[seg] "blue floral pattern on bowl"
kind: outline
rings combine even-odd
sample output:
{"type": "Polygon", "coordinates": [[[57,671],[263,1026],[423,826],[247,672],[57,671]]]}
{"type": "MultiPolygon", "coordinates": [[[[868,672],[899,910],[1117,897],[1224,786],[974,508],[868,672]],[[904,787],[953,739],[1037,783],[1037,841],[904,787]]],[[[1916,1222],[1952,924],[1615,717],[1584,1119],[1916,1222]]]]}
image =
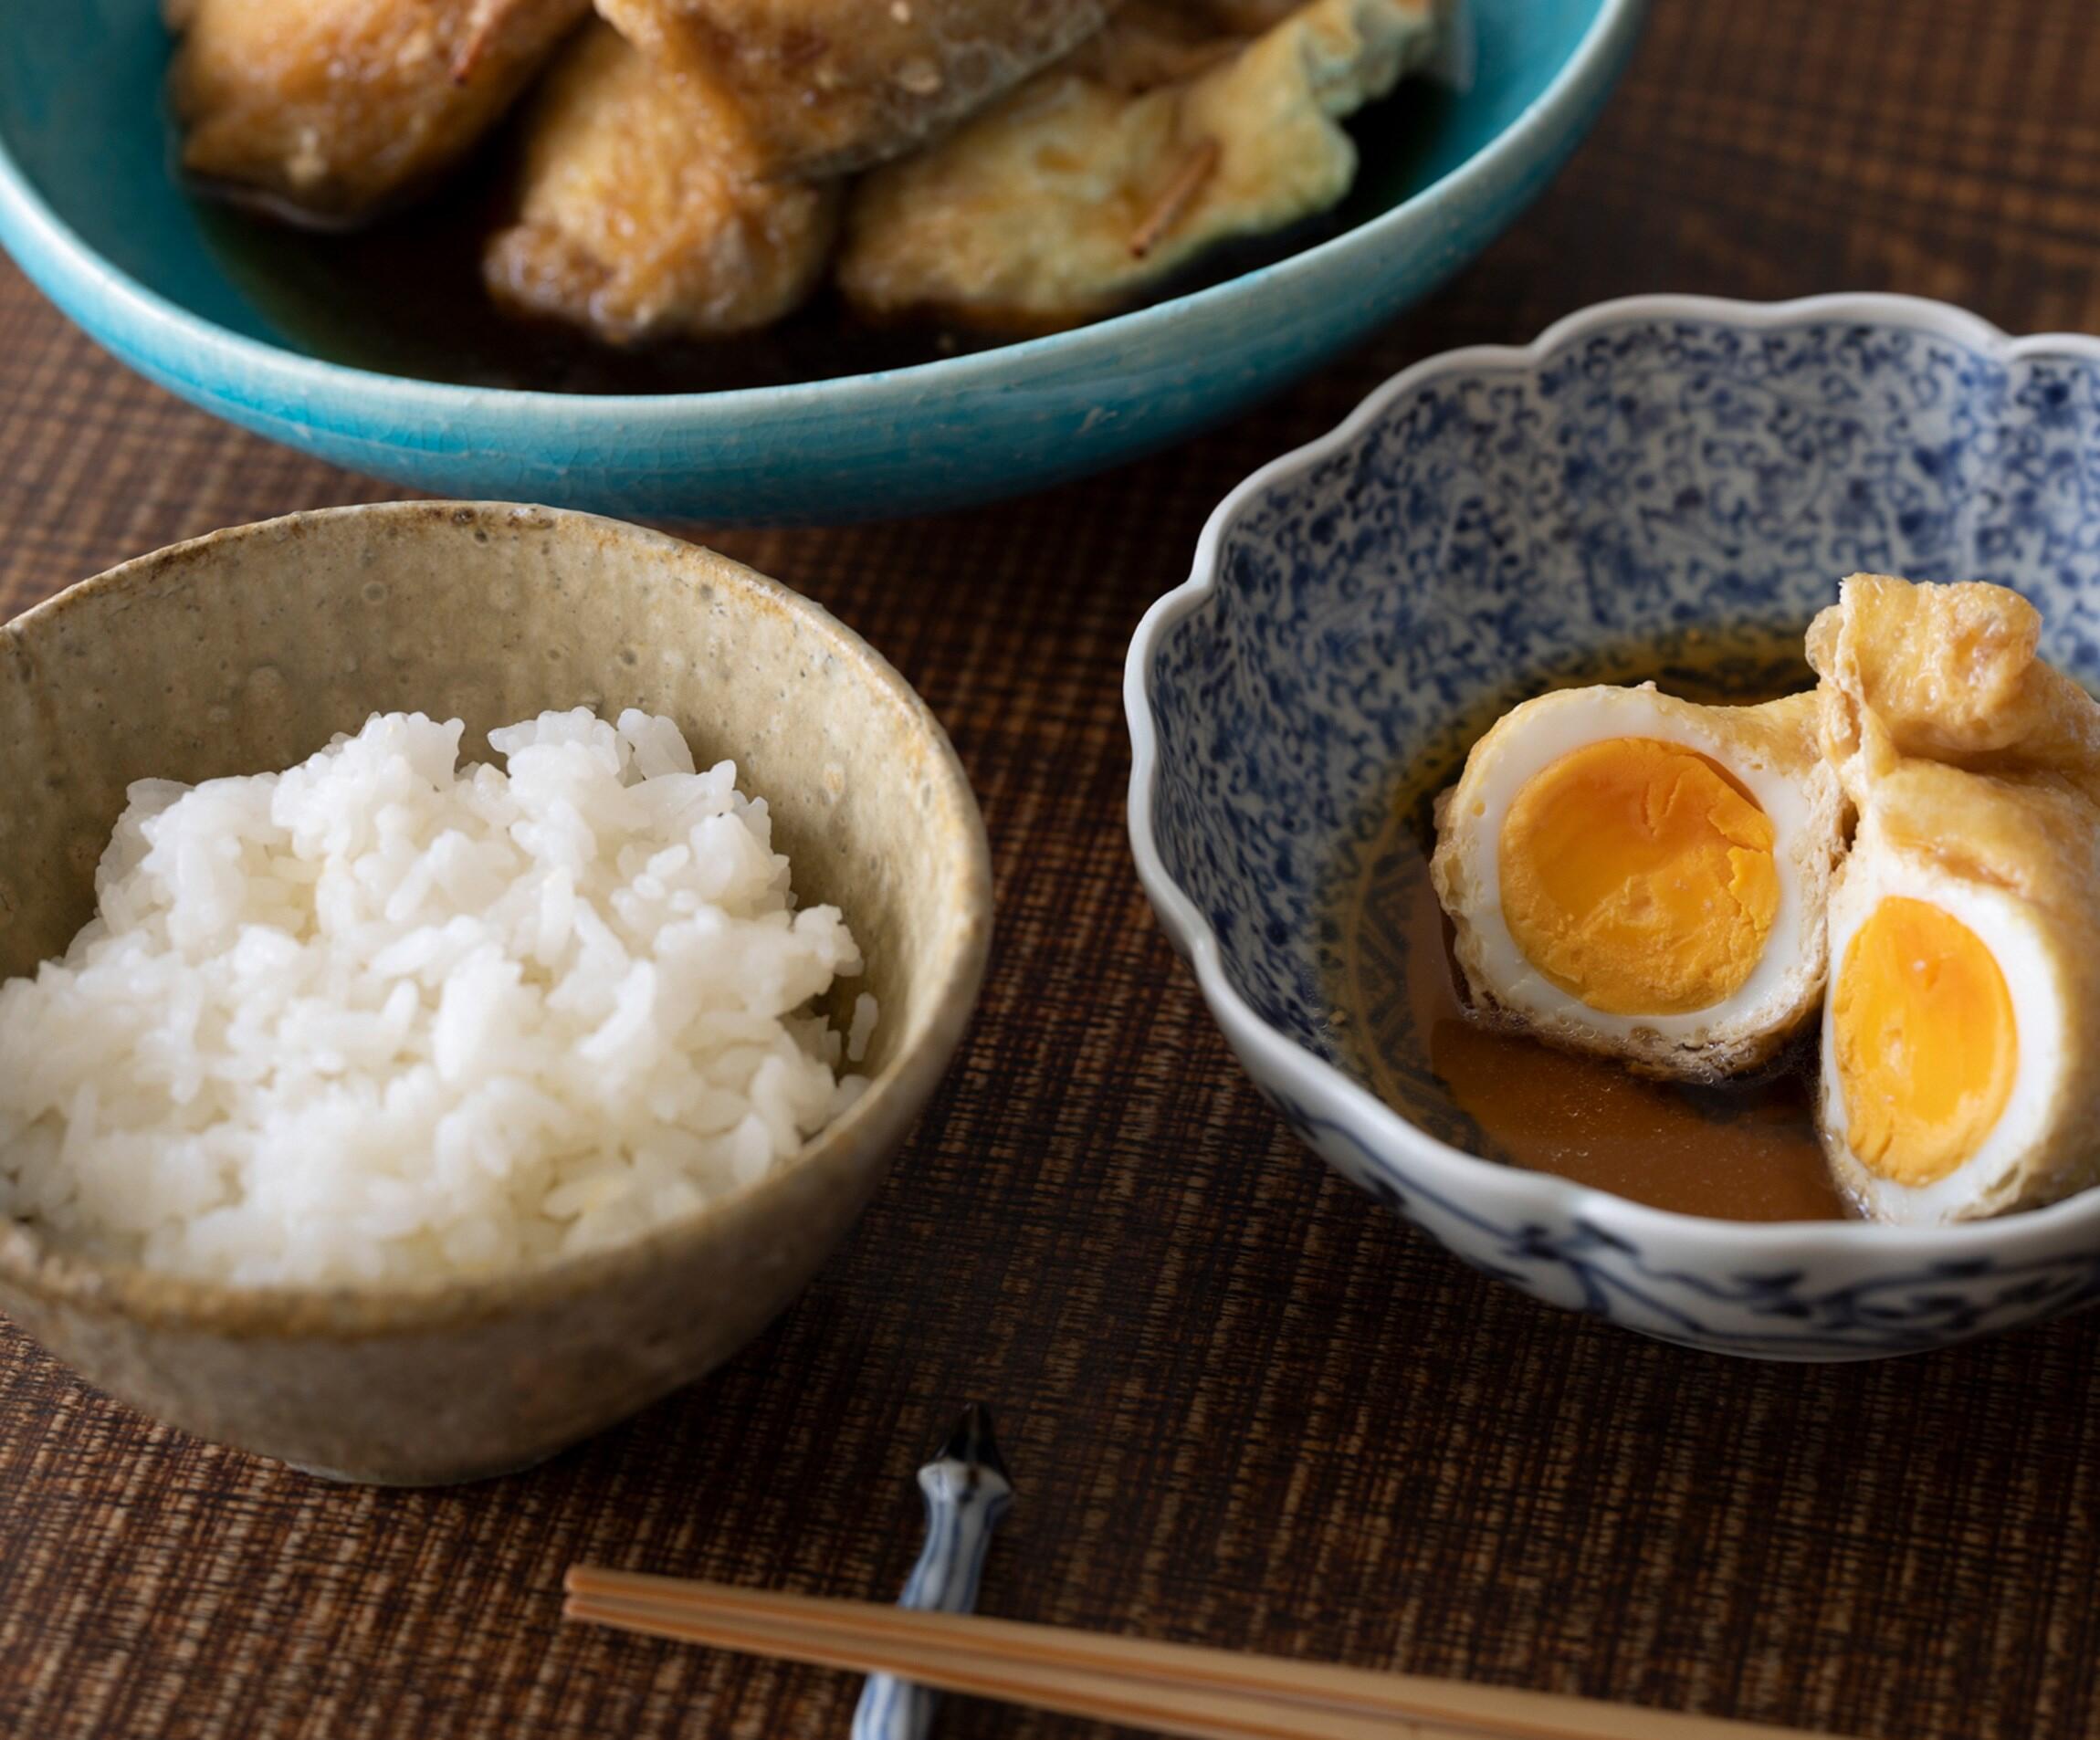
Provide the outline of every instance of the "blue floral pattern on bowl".
{"type": "Polygon", "coordinates": [[[1526,349],[1479,349],[1427,360],[1381,389],[1340,430],[1250,478],[1212,518],[1190,582],[1154,607],[1131,646],[1126,692],[1136,753],[1129,820],[1147,888],[1249,1073],[1303,1137],[1343,1172],[1476,1265],[1542,1298],[1696,1347],[1772,1357],[1832,1360],[1919,1350],[2053,1315],[2100,1296],[2100,1193],[1998,1222],[1927,1232],[1836,1223],[1755,1226],[1675,1215],[1465,1154],[1462,1119],[1411,1121],[1375,1098],[1330,1022],[1318,954],[1319,905],[1334,865],[1365,844],[1397,772],[1451,760],[1499,706],[1635,645],[1764,636],[1802,624],[1852,571],[1997,580],[2035,598],[2048,619],[2045,655],[2092,685],[2100,674],[2100,340],[2010,339],[1962,311],[1910,299],[1859,295],[1762,308],[1689,298],[1643,298],[1580,313],[1526,349]]]}

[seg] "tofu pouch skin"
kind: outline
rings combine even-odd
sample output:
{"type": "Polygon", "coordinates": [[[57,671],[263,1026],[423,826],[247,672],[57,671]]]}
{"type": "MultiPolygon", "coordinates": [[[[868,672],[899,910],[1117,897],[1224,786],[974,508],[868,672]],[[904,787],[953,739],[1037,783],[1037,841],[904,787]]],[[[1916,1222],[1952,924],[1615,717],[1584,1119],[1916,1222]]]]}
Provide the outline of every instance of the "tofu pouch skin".
{"type": "Polygon", "coordinates": [[[1598,687],[1548,693],[1513,709],[1475,745],[1458,782],[1441,805],[1431,876],[1454,931],[1454,952],[1478,1016],[1567,1050],[1608,1056],[1652,1076],[1710,1083],[1762,1064],[1814,1018],[1825,980],[1825,901],[1843,829],[1841,794],[1817,744],[1817,701],[1807,693],[1749,708],[1696,706],[1648,686],[1598,687]]]}
{"type": "Polygon", "coordinates": [[[1854,575],[1810,630],[1824,750],[1858,816],[1853,846],[1839,874],[1830,905],[1831,985],[1822,1020],[1819,1126],[1838,1187],[1858,1211],[1874,1220],[1924,1225],[1981,1218],[2046,1204],[2100,1181],[2100,704],[2038,657],[2042,619],[2017,592],[1984,584],[1923,586],[1884,576],[1854,575]]]}

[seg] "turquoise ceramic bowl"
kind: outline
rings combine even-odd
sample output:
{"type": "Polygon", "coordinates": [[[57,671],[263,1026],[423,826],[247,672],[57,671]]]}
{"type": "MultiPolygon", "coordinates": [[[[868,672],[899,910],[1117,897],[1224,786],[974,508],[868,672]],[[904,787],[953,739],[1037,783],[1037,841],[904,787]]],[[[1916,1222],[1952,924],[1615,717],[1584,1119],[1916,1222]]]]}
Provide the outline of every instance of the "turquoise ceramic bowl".
{"type": "Polygon", "coordinates": [[[1428,94],[1408,142],[1367,162],[1349,229],[1272,266],[1079,330],[902,369],[771,389],[641,396],[579,396],[440,384],[347,366],[301,347],[229,275],[170,171],[170,129],[162,98],[168,47],[154,0],[8,0],[0,8],[0,241],[44,291],[99,342],[148,377],[212,413],[332,462],[435,493],[721,520],[824,520],[938,509],[1018,492],[1101,468],[1180,438],[1254,402],[1342,349],[1459,268],[1538,193],[1597,113],[1633,45],[1644,0],[1474,0],[1477,73],[1465,94],[1428,94]]]}

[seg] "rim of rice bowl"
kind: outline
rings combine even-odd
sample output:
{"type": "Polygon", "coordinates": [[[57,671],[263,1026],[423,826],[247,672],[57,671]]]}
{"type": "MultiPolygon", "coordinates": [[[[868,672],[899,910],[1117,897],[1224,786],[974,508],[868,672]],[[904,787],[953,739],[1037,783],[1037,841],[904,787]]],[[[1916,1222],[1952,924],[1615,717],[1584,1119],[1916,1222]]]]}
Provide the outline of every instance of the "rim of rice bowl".
{"type": "MultiPolygon", "coordinates": [[[[732,603],[791,616],[823,637],[827,654],[851,667],[864,685],[901,713],[918,753],[906,790],[929,780],[964,828],[966,899],[935,948],[931,982],[913,984],[911,1001],[919,1011],[892,1039],[896,1048],[857,1097],[767,1172],[611,1244],[502,1269],[469,1274],[434,1272],[382,1283],[230,1283],[91,1253],[56,1240],[39,1224],[0,1216],[0,1275],[47,1303],[150,1323],[169,1323],[242,1337],[361,1339],[404,1330],[433,1329],[522,1309],[556,1305],[595,1290],[622,1273],[667,1260],[700,1229],[797,1183],[835,1154],[858,1151],[868,1127],[912,1115],[909,1086],[945,1069],[950,1037],[968,1024],[989,957],[992,909],[990,847],[974,794],[946,732],[921,697],[879,652],[818,603],[748,568],[749,593],[732,603]]],[[[255,527],[228,528],[145,554],[78,582],[0,624],[0,644],[16,643],[59,613],[255,527]]],[[[694,545],[648,529],[606,520],[621,535],[688,556],[694,545]]],[[[394,503],[399,509],[452,513],[469,503],[394,503]]],[[[359,505],[292,516],[299,521],[366,513],[359,505]]],[[[708,607],[722,613],[726,603],[719,594],[708,607]]]]}

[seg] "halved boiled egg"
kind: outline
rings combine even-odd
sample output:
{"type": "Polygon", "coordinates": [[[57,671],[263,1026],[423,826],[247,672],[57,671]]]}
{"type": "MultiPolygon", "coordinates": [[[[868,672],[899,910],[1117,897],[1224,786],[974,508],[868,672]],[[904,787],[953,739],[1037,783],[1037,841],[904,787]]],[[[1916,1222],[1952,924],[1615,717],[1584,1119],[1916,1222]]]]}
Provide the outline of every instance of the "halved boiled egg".
{"type": "Polygon", "coordinates": [[[1990,585],[1918,586],[1880,576],[1853,576],[1810,632],[1810,656],[1822,676],[1823,736],[1861,821],[1830,904],[1832,980],[1823,1022],[1819,1119],[1836,1184],[1868,1218],[1922,1225],[1979,1218],[2049,1202],[2100,1180],[2100,704],[2037,658],[2040,616],[2019,595],[1990,585]]]}
{"type": "MultiPolygon", "coordinates": [[[[1892,822],[1900,801],[1886,791],[1869,812],[1831,900],[1832,985],[1823,1020],[1820,1122],[1836,1184],[1868,1219],[1922,1224],[1985,1217],[2052,1200],[2100,1180],[2099,928],[2090,912],[2036,896],[2059,877],[2046,864],[2052,812],[2064,809],[2067,793],[2032,791],[1957,770],[1931,767],[1926,781],[1900,774],[1910,822],[1892,822]],[[2027,873],[2009,882],[1991,872],[1958,831],[1966,823],[2002,845],[2021,835],[2027,873]],[[1945,819],[1922,839],[1912,823],[1932,812],[1945,819]],[[1930,784],[1958,789],[1921,804],[1930,784]]],[[[2093,848],[2074,848],[2090,868],[2093,848]]]]}
{"type": "Polygon", "coordinates": [[[1762,1062],[1804,1024],[1822,999],[1826,966],[1825,906],[1843,821],[1840,787],[1817,746],[1815,697],[1806,694],[1756,707],[1710,708],[1664,696],[1651,684],[1631,688],[1597,687],[1550,693],[1516,708],[1475,745],[1458,783],[1441,803],[1432,878],[1455,931],[1455,953],[1479,1013],[1568,1049],[1615,1056],[1649,1074],[1713,1081],[1762,1062]]]}

